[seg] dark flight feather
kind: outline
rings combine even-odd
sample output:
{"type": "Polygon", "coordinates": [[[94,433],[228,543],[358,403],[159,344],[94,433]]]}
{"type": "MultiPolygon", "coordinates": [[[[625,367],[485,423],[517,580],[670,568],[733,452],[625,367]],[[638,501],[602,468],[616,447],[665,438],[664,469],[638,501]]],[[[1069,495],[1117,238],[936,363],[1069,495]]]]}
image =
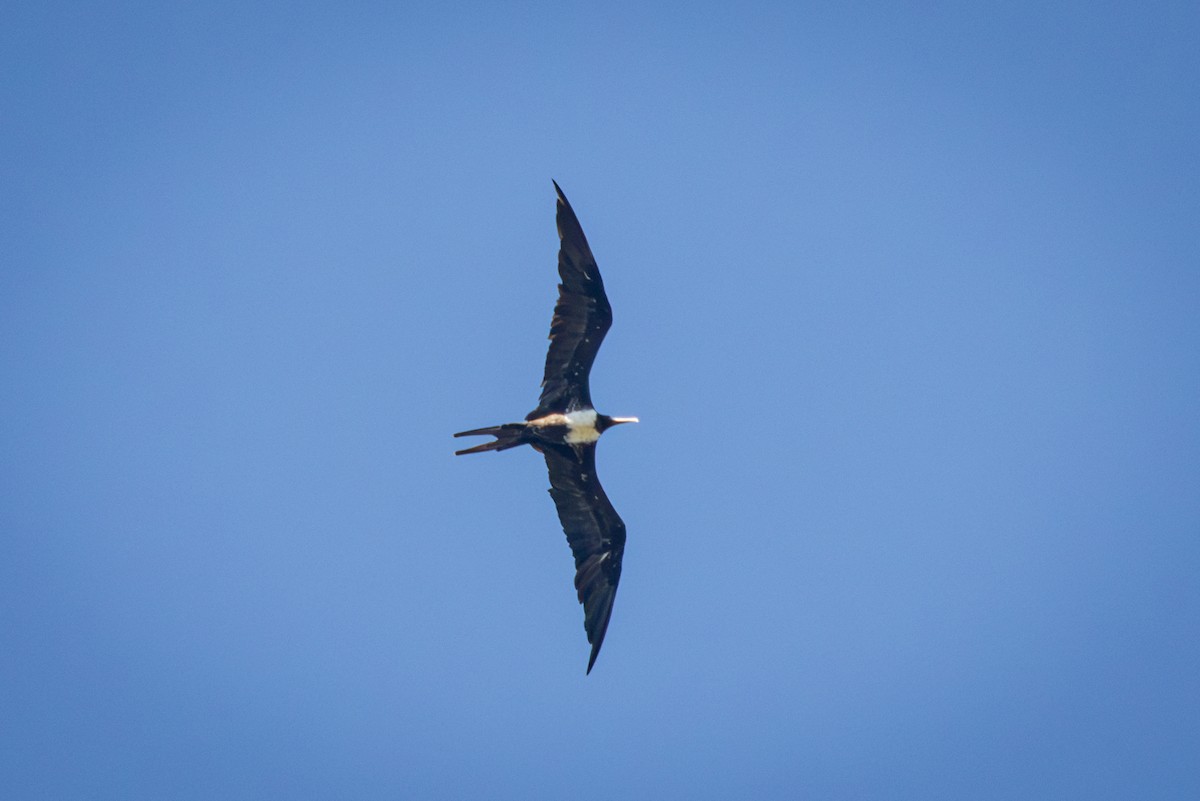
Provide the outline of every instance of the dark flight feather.
{"type": "Polygon", "coordinates": [[[545,445],[541,447],[547,464],[551,485],[550,492],[575,560],[576,570],[575,586],[585,613],[585,630],[592,647],[587,669],[588,674],[595,663],[607,630],[620,577],[626,534],[625,525],[613,507],[598,479],[595,468],[595,447],[593,443],[578,449],[564,445],[545,445]]]}
{"type": "Polygon", "coordinates": [[[592,407],[589,384],[589,374],[598,350],[612,322],[612,312],[597,265],[575,213],[555,181],[557,196],[556,222],[560,238],[559,263],[559,297],[554,310],[549,338],[551,342],[547,355],[539,406],[525,418],[531,420],[552,412],[563,412],[592,407]]]}

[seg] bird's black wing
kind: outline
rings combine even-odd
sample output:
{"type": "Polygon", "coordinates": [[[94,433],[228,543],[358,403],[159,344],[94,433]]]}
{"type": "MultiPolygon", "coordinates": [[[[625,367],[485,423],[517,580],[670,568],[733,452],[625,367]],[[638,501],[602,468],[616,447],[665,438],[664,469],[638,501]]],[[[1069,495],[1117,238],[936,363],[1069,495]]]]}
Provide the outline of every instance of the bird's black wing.
{"type": "Polygon", "coordinates": [[[551,485],[550,493],[556,505],[561,523],[574,556],[576,568],[575,585],[585,613],[585,630],[592,647],[587,669],[589,673],[596,660],[606,633],[620,576],[626,536],[625,526],[607,497],[596,475],[594,445],[585,446],[578,452],[569,445],[543,445],[543,450],[549,473],[551,485]]]}
{"type": "Polygon", "coordinates": [[[569,203],[555,181],[557,196],[556,222],[560,238],[559,263],[559,297],[555,307],[549,336],[551,343],[547,355],[539,405],[526,419],[534,419],[552,412],[559,412],[591,407],[589,376],[596,354],[612,322],[612,313],[598,268],[578,220],[569,203]]]}

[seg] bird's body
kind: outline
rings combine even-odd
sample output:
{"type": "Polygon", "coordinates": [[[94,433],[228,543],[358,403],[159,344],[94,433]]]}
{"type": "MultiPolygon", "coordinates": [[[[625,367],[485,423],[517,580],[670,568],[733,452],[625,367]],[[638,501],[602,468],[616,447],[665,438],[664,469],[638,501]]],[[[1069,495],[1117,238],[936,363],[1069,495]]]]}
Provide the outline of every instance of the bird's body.
{"type": "Polygon", "coordinates": [[[605,429],[620,423],[637,422],[637,418],[613,418],[598,414],[594,409],[589,408],[566,412],[554,412],[519,423],[511,423],[457,433],[455,437],[479,435],[496,436],[496,440],[456,452],[457,455],[494,450],[503,450],[523,444],[529,444],[533,447],[563,445],[576,449],[595,444],[605,429]]]}
{"type": "Polygon", "coordinates": [[[637,418],[615,418],[597,413],[592,405],[588,380],[594,358],[612,322],[612,313],[596,263],[576,217],[560,188],[554,183],[558,198],[556,219],[561,242],[559,253],[559,297],[554,313],[539,405],[521,421],[456,433],[455,436],[491,435],[496,439],[455,453],[459,455],[495,450],[500,451],[527,444],[545,455],[553,498],[576,563],[576,588],[585,613],[585,629],[592,647],[587,670],[591,671],[605,636],[619,579],[625,540],[625,527],[607,497],[595,473],[595,446],[604,430],[620,423],[637,422],[637,418]]]}

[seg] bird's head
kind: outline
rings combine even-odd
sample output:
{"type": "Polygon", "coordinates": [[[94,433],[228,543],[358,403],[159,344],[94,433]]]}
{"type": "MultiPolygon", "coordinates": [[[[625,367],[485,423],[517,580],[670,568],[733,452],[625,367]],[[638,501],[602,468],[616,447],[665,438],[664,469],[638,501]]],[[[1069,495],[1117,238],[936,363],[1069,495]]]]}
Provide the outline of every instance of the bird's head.
{"type": "Polygon", "coordinates": [[[597,419],[597,427],[601,432],[616,425],[627,423],[635,423],[639,422],[638,417],[610,417],[606,415],[600,415],[597,419]]]}

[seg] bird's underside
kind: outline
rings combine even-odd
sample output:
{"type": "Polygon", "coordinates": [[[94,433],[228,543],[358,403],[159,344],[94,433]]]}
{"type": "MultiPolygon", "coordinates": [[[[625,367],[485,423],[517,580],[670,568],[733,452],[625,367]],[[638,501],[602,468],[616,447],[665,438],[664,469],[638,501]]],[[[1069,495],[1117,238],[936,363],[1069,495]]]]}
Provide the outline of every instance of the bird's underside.
{"type": "Polygon", "coordinates": [[[617,424],[635,422],[637,418],[614,418],[599,414],[592,408],[588,379],[597,351],[612,322],[612,313],[596,263],[576,217],[560,188],[554,183],[558,198],[556,219],[560,238],[559,263],[559,297],[555,307],[539,405],[523,421],[459,432],[454,436],[492,435],[493,440],[455,453],[459,455],[504,450],[527,444],[544,455],[550,479],[550,492],[575,560],[577,596],[584,608],[586,633],[592,646],[587,669],[590,674],[606,634],[619,581],[626,534],[624,523],[614,509],[595,473],[595,449],[602,432],[617,424]]]}

